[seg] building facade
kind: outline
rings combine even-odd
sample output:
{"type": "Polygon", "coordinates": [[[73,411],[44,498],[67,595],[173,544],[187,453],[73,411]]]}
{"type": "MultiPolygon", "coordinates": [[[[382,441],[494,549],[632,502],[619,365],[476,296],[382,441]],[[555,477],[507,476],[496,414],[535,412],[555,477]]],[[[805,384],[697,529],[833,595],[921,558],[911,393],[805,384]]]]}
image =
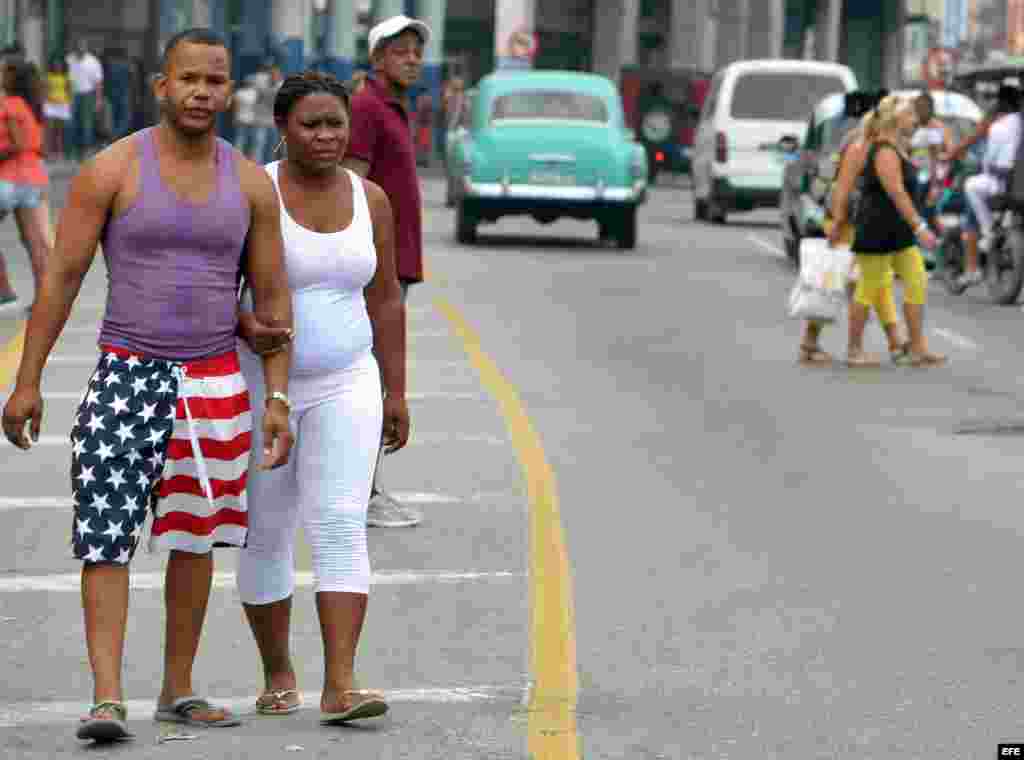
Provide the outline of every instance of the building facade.
{"type": "Polygon", "coordinates": [[[375,21],[401,12],[424,19],[435,34],[426,52],[425,88],[438,94],[443,76],[457,72],[472,82],[498,66],[523,63],[522,55],[510,55],[510,41],[527,50],[534,67],[591,70],[616,78],[629,67],[682,70],[708,75],[731,61],[752,58],[792,57],[847,61],[866,85],[899,85],[903,21],[910,3],[926,4],[926,0],[562,0],[545,4],[537,0],[0,0],[0,46],[20,39],[30,58],[41,63],[60,55],[79,38],[87,38],[96,52],[117,48],[134,62],[144,83],[156,69],[162,48],[169,36],[189,26],[209,26],[223,33],[231,44],[236,78],[244,77],[272,57],[287,73],[311,65],[328,69],[345,78],[366,62],[366,32],[375,21]]]}

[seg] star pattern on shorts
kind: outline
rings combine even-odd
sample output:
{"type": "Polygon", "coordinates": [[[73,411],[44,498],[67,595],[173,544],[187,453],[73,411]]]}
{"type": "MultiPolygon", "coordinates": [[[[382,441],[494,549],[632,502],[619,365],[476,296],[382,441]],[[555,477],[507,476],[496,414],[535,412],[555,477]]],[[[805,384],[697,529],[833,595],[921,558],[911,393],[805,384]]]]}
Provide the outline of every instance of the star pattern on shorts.
{"type": "Polygon", "coordinates": [[[87,562],[128,562],[142,536],[153,489],[161,478],[167,445],[175,419],[177,385],[166,364],[111,352],[104,354],[82,398],[72,436],[72,484],[77,506],[74,532],[75,554],[87,562]]]}

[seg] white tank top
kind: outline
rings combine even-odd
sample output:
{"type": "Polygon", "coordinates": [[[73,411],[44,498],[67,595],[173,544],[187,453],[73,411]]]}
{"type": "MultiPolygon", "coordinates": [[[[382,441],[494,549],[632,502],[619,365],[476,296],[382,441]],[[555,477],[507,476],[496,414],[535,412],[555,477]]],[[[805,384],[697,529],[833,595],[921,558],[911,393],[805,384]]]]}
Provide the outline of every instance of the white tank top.
{"type": "MultiPolygon", "coordinates": [[[[371,281],[377,266],[372,220],[362,179],[346,169],[352,187],[353,217],[348,227],[335,233],[319,233],[298,225],[281,202],[285,261],[292,297],[295,333],[291,370],[292,375],[322,374],[349,368],[371,353],[373,344],[372,326],[367,311],[363,290],[371,281]]],[[[281,197],[278,171],[279,161],[266,167],[281,197]]]]}

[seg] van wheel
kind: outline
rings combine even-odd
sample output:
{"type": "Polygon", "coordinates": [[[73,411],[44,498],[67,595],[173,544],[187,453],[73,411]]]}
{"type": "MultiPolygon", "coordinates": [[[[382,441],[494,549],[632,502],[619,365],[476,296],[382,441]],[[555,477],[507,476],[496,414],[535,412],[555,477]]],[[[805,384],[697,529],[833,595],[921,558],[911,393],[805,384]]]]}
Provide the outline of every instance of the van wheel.
{"type": "Polygon", "coordinates": [[[631,250],[636,247],[637,239],[637,210],[635,206],[630,206],[623,209],[618,213],[615,228],[615,235],[618,241],[619,248],[623,250],[631,250]]]}
{"type": "Polygon", "coordinates": [[[707,217],[707,201],[695,197],[694,206],[694,216],[697,221],[704,221],[707,217]]]}

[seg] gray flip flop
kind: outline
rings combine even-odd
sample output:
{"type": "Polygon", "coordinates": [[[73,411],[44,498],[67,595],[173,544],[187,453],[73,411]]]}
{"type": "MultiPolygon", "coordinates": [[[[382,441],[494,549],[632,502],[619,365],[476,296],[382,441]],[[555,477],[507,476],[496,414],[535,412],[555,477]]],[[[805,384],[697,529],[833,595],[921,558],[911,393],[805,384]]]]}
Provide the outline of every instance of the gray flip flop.
{"type": "Polygon", "coordinates": [[[389,710],[388,705],[382,696],[374,694],[361,694],[357,692],[345,692],[357,695],[362,698],[346,710],[338,713],[321,712],[321,725],[340,725],[351,721],[382,716],[389,710]]]}
{"type": "Polygon", "coordinates": [[[192,696],[180,698],[167,706],[158,706],[154,716],[154,720],[181,724],[197,727],[207,727],[211,728],[230,727],[241,725],[241,721],[224,708],[215,707],[206,699],[192,696]],[[201,710],[205,711],[220,710],[225,714],[225,718],[217,721],[205,721],[193,718],[192,713],[201,710]]]}
{"type": "Polygon", "coordinates": [[[88,717],[82,719],[76,733],[77,738],[81,740],[90,740],[100,743],[106,743],[130,739],[135,736],[128,730],[126,723],[126,709],[123,704],[116,702],[104,702],[96,705],[90,709],[88,717]],[[99,717],[95,714],[102,711],[112,713],[117,717],[99,717]]]}

